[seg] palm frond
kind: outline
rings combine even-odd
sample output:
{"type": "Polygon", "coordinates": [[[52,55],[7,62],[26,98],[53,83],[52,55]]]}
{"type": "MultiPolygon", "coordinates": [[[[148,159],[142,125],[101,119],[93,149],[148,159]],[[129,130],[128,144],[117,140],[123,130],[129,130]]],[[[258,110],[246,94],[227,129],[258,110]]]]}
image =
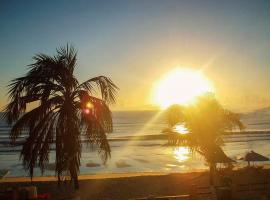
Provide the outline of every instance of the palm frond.
{"type": "Polygon", "coordinates": [[[73,74],[77,60],[77,53],[73,47],[68,45],[57,49],[57,55],[52,57],[44,54],[38,54],[33,57],[34,62],[29,66],[29,70],[25,76],[12,80],[8,86],[9,102],[4,109],[5,114],[4,116],[8,123],[12,125],[10,136],[11,142],[15,143],[17,138],[24,130],[28,135],[23,144],[20,157],[26,170],[32,178],[34,174],[34,168],[38,166],[43,174],[46,165],[49,161],[50,146],[55,143],[56,153],[55,163],[56,165],[55,172],[60,182],[62,175],[70,174],[77,189],[78,177],[82,148],[81,137],[82,129],[86,132],[85,136],[89,144],[93,146],[97,145],[99,154],[104,162],[110,157],[110,146],[107,139],[107,134],[113,131],[111,112],[107,104],[115,102],[115,96],[118,89],[116,85],[108,78],[104,76],[95,77],[79,85],[78,81],[73,74]],[[87,102],[93,105],[88,114],[82,112],[87,102]],[[101,99],[92,95],[94,88],[100,89],[101,99]],[[34,102],[39,104],[26,113],[26,108],[34,102]]]}
{"type": "Polygon", "coordinates": [[[225,125],[227,130],[231,130],[235,127],[241,129],[239,130],[244,130],[245,128],[244,124],[242,123],[240,119],[240,115],[227,110],[224,110],[224,117],[225,125]]]}
{"type": "Polygon", "coordinates": [[[231,129],[235,127],[239,127],[241,131],[244,127],[238,115],[234,113],[223,108],[213,96],[206,95],[204,96],[198,97],[196,103],[190,105],[184,106],[172,106],[166,110],[166,119],[169,127],[163,132],[168,133],[168,143],[177,146],[183,145],[195,150],[205,157],[207,161],[211,162],[213,160],[212,158],[216,151],[221,151],[220,146],[223,142],[221,135],[228,130],[233,130],[231,129]],[[184,124],[188,131],[188,134],[182,135],[174,131],[173,127],[179,123],[184,124]]]}
{"type": "Polygon", "coordinates": [[[81,116],[82,122],[81,126],[85,127],[86,137],[89,144],[93,146],[93,145],[97,145],[104,164],[106,161],[110,156],[110,147],[107,138],[106,133],[110,133],[113,129],[113,125],[111,112],[108,107],[104,101],[95,97],[91,96],[86,92],[88,91],[80,90],[81,102],[77,105],[79,106],[84,105],[88,102],[92,103],[92,107],[93,108],[89,109],[89,113],[87,113],[81,112],[81,116]]]}
{"type": "Polygon", "coordinates": [[[54,109],[63,102],[63,101],[62,97],[58,96],[56,96],[41,104],[41,105],[22,115],[13,125],[11,129],[10,136],[12,143],[15,143],[17,138],[22,132],[24,130],[28,128],[31,124],[32,123],[36,123],[34,122],[39,121],[49,112],[53,112],[54,109]]]}
{"type": "Polygon", "coordinates": [[[110,78],[103,76],[97,76],[99,77],[92,78],[84,82],[78,86],[78,89],[84,89],[90,93],[92,93],[95,87],[97,87],[100,91],[102,99],[107,103],[114,103],[115,101],[115,96],[118,89],[118,87],[112,82],[110,78]]]}
{"type": "Polygon", "coordinates": [[[167,124],[171,127],[175,126],[177,124],[182,122],[183,120],[184,115],[183,114],[184,108],[182,106],[178,105],[171,105],[165,112],[165,118],[167,122],[167,124]]]}
{"type": "MultiPolygon", "coordinates": [[[[50,112],[40,119],[33,122],[33,120],[31,123],[29,127],[29,137],[28,137],[23,145],[23,146],[20,157],[23,161],[24,168],[29,170],[31,178],[32,178],[34,173],[34,168],[36,167],[38,160],[42,172],[44,169],[44,164],[49,160],[46,160],[48,156],[49,151],[42,152],[41,150],[45,142],[44,138],[46,138],[48,133],[50,134],[50,132],[48,128],[52,127],[51,125],[54,114],[53,112],[50,112]],[[40,155],[44,155],[41,158],[40,155]],[[46,159],[44,161],[43,159],[44,157],[46,159]]],[[[46,142],[50,142],[48,139],[46,142]]],[[[45,145],[50,145],[49,143],[45,145]]]]}

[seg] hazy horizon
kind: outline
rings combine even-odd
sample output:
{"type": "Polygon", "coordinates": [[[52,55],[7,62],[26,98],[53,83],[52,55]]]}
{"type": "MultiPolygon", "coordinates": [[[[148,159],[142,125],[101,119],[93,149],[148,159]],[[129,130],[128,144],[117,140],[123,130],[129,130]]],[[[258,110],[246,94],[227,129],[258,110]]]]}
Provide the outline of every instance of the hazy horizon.
{"type": "Polygon", "coordinates": [[[31,58],[37,53],[54,54],[57,47],[71,43],[78,51],[78,66],[75,73],[81,82],[90,77],[101,75],[109,76],[117,85],[120,89],[116,104],[111,109],[116,110],[141,110],[158,109],[152,99],[154,85],[165,74],[177,67],[182,66],[202,71],[207,78],[212,84],[217,98],[224,106],[238,112],[245,112],[270,106],[269,79],[270,69],[269,63],[270,42],[269,38],[270,30],[270,1],[173,1],[116,1],[112,2],[98,1],[49,1],[39,2],[35,1],[19,2],[12,1],[2,2],[0,10],[1,24],[0,42],[1,46],[0,55],[0,107],[2,108],[7,102],[7,85],[11,79],[21,76],[27,72],[27,65],[32,63],[31,58]]]}

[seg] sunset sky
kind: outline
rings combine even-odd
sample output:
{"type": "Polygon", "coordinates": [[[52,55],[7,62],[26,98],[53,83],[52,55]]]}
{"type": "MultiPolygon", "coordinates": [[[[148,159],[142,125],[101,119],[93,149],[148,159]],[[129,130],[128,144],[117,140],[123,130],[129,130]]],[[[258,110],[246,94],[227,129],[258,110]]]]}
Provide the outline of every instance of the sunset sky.
{"type": "Polygon", "coordinates": [[[4,106],[7,100],[7,90],[6,86],[10,80],[24,74],[33,55],[40,52],[53,55],[57,47],[70,43],[78,50],[78,66],[76,72],[79,80],[83,81],[90,77],[101,75],[109,76],[120,88],[117,103],[112,109],[121,110],[156,109],[152,99],[154,85],[165,74],[177,67],[183,67],[201,70],[213,86],[218,100],[227,107],[236,111],[246,111],[270,106],[270,1],[251,0],[235,1],[190,1],[159,0],[107,1],[69,1],[9,1],[1,2],[0,11],[0,108],[4,106]]]}

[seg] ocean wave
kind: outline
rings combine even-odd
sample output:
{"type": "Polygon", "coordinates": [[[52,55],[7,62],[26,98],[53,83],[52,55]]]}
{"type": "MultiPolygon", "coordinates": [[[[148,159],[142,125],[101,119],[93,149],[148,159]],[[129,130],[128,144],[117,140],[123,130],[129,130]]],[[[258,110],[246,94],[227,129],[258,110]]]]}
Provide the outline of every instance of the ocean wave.
{"type": "MultiPolygon", "coordinates": [[[[270,140],[270,131],[253,131],[249,132],[233,132],[227,133],[223,135],[223,139],[226,143],[228,141],[231,142],[251,141],[266,140],[270,140]]],[[[147,135],[137,135],[113,137],[108,137],[108,141],[111,142],[132,141],[140,141],[161,140],[167,140],[167,135],[165,134],[151,134],[147,135]]],[[[0,145],[5,146],[19,146],[23,144],[25,140],[23,140],[27,137],[20,136],[18,141],[11,145],[9,138],[9,136],[8,135],[5,139],[0,141],[0,145]]],[[[86,143],[89,141],[87,140],[82,137],[81,141],[82,143],[86,143]]],[[[5,138],[2,135],[1,139],[5,138]]]]}

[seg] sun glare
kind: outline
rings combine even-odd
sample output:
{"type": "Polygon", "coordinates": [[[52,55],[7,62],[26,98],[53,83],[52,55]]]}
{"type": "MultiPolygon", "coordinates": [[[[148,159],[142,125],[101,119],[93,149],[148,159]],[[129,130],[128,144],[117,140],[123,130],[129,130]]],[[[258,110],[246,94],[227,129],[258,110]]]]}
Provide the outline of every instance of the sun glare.
{"type": "Polygon", "coordinates": [[[177,68],[170,72],[163,77],[156,85],[154,92],[154,100],[155,104],[159,105],[160,107],[165,108],[173,104],[187,104],[194,99],[194,98],[207,92],[212,92],[212,87],[210,83],[204,75],[199,71],[194,70],[185,68],[177,68]]]}
{"type": "Polygon", "coordinates": [[[175,124],[174,131],[176,132],[183,135],[187,134],[188,132],[187,128],[182,124],[177,124],[176,126],[175,124]]]}
{"type": "Polygon", "coordinates": [[[187,147],[177,147],[179,148],[175,148],[173,151],[174,157],[175,157],[177,161],[182,162],[188,160],[189,156],[189,151],[187,147]]]}

